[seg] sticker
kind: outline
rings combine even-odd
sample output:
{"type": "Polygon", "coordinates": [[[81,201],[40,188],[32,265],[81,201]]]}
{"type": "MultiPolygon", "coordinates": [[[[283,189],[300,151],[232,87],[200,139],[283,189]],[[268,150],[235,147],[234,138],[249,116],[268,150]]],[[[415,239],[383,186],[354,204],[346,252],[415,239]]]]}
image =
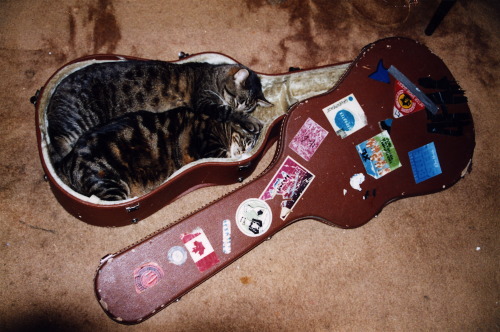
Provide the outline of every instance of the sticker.
{"type": "Polygon", "coordinates": [[[427,131],[433,134],[436,134],[452,136],[463,136],[464,132],[464,128],[472,124],[472,119],[470,113],[444,113],[444,112],[437,115],[428,114],[427,131]]]}
{"type": "Polygon", "coordinates": [[[383,64],[383,60],[381,58],[378,63],[376,71],[369,75],[369,78],[385,83],[389,84],[390,83],[390,79],[388,71],[384,66],[383,64]]]}
{"type": "Polygon", "coordinates": [[[201,228],[197,228],[191,233],[186,233],[181,235],[181,239],[190,255],[193,260],[201,273],[213,266],[220,262],[211,244],[205,234],[201,228]]]}
{"type": "Polygon", "coordinates": [[[278,195],[282,196],[280,218],[284,220],[288,215],[303,194],[309,186],[315,176],[291,157],[287,156],[287,157],[259,198],[265,201],[274,199],[278,195]]]}
{"type": "Polygon", "coordinates": [[[324,129],[312,119],[308,118],[288,146],[295,152],[307,161],[309,161],[329,132],[324,129]]]}
{"type": "Polygon", "coordinates": [[[231,253],[231,224],[230,220],[226,219],[227,220],[223,220],[222,224],[223,238],[223,253],[227,254],[231,253]]]}
{"type": "Polygon", "coordinates": [[[404,85],[400,81],[396,81],[394,86],[395,90],[395,94],[394,109],[393,114],[395,118],[399,118],[421,110],[425,109],[425,105],[404,85]]]}
{"type": "Polygon", "coordinates": [[[173,246],[168,252],[168,258],[169,262],[174,264],[176,265],[180,265],[184,264],[187,258],[187,253],[185,249],[183,247],[179,246],[173,246]]]}
{"type": "Polygon", "coordinates": [[[432,142],[428,144],[416,149],[409,152],[409,157],[414,177],[417,184],[442,173],[441,167],[439,161],[434,143],[432,142]]]}
{"type": "Polygon", "coordinates": [[[323,109],[323,111],[334,129],[337,135],[344,138],[357,131],[367,125],[367,119],[362,108],[353,94],[346,97],[323,109]]]}
{"type": "Polygon", "coordinates": [[[393,119],[386,119],[384,120],[379,122],[379,127],[382,131],[385,130],[390,134],[392,127],[393,119]]]}
{"type": "Polygon", "coordinates": [[[240,204],[236,212],[236,223],[240,231],[244,234],[251,237],[256,237],[262,235],[269,229],[272,222],[272,212],[270,207],[267,203],[260,199],[254,198],[246,200],[240,204]]]}
{"type": "Polygon", "coordinates": [[[356,146],[358,152],[368,174],[377,179],[394,170],[402,166],[391,139],[387,131],[384,131],[377,135],[356,146]]]}
{"type": "Polygon", "coordinates": [[[134,281],[136,292],[140,294],[141,293],[150,288],[151,288],[160,282],[164,275],[163,270],[155,263],[151,262],[143,265],[134,270],[134,281]]]}
{"type": "Polygon", "coordinates": [[[350,179],[350,184],[352,188],[356,190],[361,191],[362,189],[360,185],[365,181],[365,177],[364,174],[360,173],[356,173],[358,174],[354,174],[350,179]]]}
{"type": "Polygon", "coordinates": [[[432,114],[436,114],[438,111],[438,106],[425,94],[411,81],[402,73],[398,69],[391,65],[387,71],[409,91],[421,102],[425,105],[425,106],[432,114]]]}

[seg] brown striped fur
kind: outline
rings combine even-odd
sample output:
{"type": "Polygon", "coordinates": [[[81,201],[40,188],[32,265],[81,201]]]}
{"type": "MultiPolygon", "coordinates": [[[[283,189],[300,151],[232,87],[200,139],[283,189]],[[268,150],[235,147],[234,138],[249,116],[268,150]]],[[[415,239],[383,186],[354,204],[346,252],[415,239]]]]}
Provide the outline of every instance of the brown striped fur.
{"type": "Polygon", "coordinates": [[[260,121],[248,115],[257,105],[269,106],[262,93],[259,78],[254,72],[241,65],[216,65],[205,63],[190,63],[178,64],[161,61],[134,61],[105,62],[90,65],[71,74],[62,80],[53,93],[47,111],[48,136],[50,141],[49,152],[52,163],[56,166],[72,149],[76,141],[85,133],[92,129],[107,123],[125,114],[142,110],[153,112],[161,112],[180,107],[187,107],[196,113],[200,113],[222,122],[237,122],[249,132],[256,133],[261,129],[260,121]]]}
{"type": "Polygon", "coordinates": [[[156,113],[145,111],[139,111],[121,116],[105,125],[84,134],[76,142],[71,152],[65,156],[59,164],[58,173],[61,179],[76,191],[89,197],[93,195],[105,200],[115,201],[145,194],[162,183],[174,172],[190,162],[203,158],[218,157],[216,158],[237,157],[251,149],[258,137],[258,133],[250,133],[235,122],[222,122],[187,108],[183,107],[163,112],[156,113]]]}

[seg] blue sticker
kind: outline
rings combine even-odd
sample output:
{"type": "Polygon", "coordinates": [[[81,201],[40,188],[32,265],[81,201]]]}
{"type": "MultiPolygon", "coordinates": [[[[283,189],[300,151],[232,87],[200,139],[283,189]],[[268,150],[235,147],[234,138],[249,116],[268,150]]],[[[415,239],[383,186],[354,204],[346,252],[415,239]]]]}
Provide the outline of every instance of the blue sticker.
{"type": "Polygon", "coordinates": [[[390,83],[390,79],[388,71],[389,70],[384,67],[382,59],[378,62],[378,63],[376,71],[369,75],[369,78],[385,83],[389,84],[390,83]]]}
{"type": "Polygon", "coordinates": [[[355,122],[354,115],[353,117],[352,113],[346,110],[341,110],[336,114],[335,119],[335,123],[338,127],[344,131],[349,131],[353,129],[355,122]]]}
{"type": "Polygon", "coordinates": [[[442,173],[437,153],[435,146],[433,142],[416,149],[409,152],[409,157],[415,180],[417,184],[442,173]]]}
{"type": "Polygon", "coordinates": [[[359,130],[367,125],[367,118],[360,104],[353,94],[347,96],[324,108],[323,110],[328,120],[334,129],[336,134],[342,138],[344,138],[359,130]]]}

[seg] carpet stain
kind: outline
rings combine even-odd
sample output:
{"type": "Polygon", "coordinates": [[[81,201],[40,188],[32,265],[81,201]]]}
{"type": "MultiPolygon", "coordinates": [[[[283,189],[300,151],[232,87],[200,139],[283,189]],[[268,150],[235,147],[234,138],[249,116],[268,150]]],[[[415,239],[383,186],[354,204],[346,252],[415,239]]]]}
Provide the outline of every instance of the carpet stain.
{"type": "Polygon", "coordinates": [[[33,79],[34,75],[35,77],[36,71],[32,69],[26,69],[24,73],[25,77],[29,80],[33,79]]]}
{"type": "Polygon", "coordinates": [[[88,11],[88,16],[89,22],[94,22],[93,36],[94,46],[94,53],[101,51],[108,53],[112,53],[116,48],[117,45],[121,38],[121,33],[114,12],[114,6],[110,0],[99,0],[95,6],[89,6],[88,11]]]}
{"type": "Polygon", "coordinates": [[[63,49],[72,56],[80,56],[82,52],[88,54],[97,53],[113,53],[121,39],[121,31],[115,15],[115,11],[114,6],[111,0],[95,0],[86,5],[80,5],[69,7],[68,12],[67,24],[68,30],[68,42],[63,49]]]}
{"type": "Polygon", "coordinates": [[[251,283],[253,283],[253,281],[251,277],[245,276],[244,277],[240,277],[240,282],[245,285],[247,285],[251,283]]]}
{"type": "Polygon", "coordinates": [[[381,25],[385,25],[400,24],[404,22],[408,19],[410,12],[410,4],[408,0],[388,0],[381,2],[361,0],[355,0],[353,3],[353,7],[364,17],[369,20],[381,25]]]}
{"type": "Polygon", "coordinates": [[[288,1],[252,0],[246,0],[246,7],[251,13],[266,9],[262,12],[285,11],[289,14],[288,22],[291,32],[280,40],[276,46],[276,61],[283,68],[287,68],[299,59],[301,68],[329,64],[333,61],[346,61],[357,55],[361,48],[370,42],[390,35],[415,36],[423,33],[423,28],[416,22],[425,22],[429,20],[437,4],[437,0],[430,0],[422,3],[411,0],[388,0],[381,2],[358,0],[333,2],[329,0],[288,1]],[[423,10],[414,11],[417,6],[423,10]]]}

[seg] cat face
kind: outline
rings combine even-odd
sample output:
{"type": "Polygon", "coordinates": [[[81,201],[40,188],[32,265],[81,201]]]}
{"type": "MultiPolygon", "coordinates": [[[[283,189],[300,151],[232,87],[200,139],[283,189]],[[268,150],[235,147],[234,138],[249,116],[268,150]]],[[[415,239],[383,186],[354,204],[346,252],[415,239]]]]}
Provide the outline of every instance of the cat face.
{"type": "Polygon", "coordinates": [[[254,111],[257,106],[266,107],[272,106],[272,104],[266,100],[262,92],[260,80],[254,72],[242,67],[234,67],[229,70],[229,73],[225,84],[223,94],[225,102],[235,110],[248,113],[254,111]]]}
{"type": "Polygon", "coordinates": [[[247,133],[240,131],[233,131],[231,137],[231,143],[229,148],[227,157],[232,158],[245,158],[244,154],[249,154],[252,149],[255,145],[258,138],[258,135],[247,133]]]}

